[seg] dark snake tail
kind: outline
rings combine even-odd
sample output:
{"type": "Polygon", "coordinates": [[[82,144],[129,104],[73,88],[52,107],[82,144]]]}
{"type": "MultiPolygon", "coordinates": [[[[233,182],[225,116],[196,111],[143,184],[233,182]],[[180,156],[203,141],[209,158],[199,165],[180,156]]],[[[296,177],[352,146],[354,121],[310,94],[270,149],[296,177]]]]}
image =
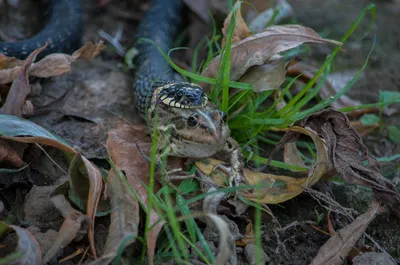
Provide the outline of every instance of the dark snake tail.
{"type": "Polygon", "coordinates": [[[14,42],[0,42],[0,53],[1,53],[9,57],[15,57],[19,59],[24,59],[36,49],[43,46],[48,40],[50,45],[38,56],[41,58],[51,53],[68,53],[68,55],[80,47],[80,39],[82,34],[83,24],[80,4],[80,0],[48,0],[44,10],[45,26],[38,34],[26,40],[14,42]]]}
{"type": "Polygon", "coordinates": [[[157,87],[153,81],[161,81],[165,80],[172,81],[174,80],[173,72],[169,64],[162,56],[154,45],[144,42],[137,44],[140,38],[152,39],[166,54],[173,46],[173,42],[175,39],[182,22],[182,13],[184,10],[184,3],[180,0],[152,0],[150,9],[145,15],[137,29],[135,40],[135,46],[139,53],[134,62],[136,69],[136,73],[134,85],[134,91],[137,108],[142,115],[145,116],[150,106],[152,93],[157,87]]]}

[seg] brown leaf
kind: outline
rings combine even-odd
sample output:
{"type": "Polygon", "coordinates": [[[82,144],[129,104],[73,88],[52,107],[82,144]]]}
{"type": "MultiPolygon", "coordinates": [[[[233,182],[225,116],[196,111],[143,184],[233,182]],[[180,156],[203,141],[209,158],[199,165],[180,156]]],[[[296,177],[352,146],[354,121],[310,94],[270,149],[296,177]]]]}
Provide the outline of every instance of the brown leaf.
{"type": "Polygon", "coordinates": [[[126,247],[135,242],[138,232],[139,222],[140,224],[139,206],[138,201],[129,188],[118,174],[113,169],[109,171],[107,182],[108,186],[107,190],[109,195],[111,206],[111,222],[106,243],[103,252],[102,256],[93,262],[89,265],[107,265],[111,263],[118,254],[118,252],[123,242],[126,247]]]}
{"type": "MultiPolygon", "coordinates": [[[[45,57],[38,62],[33,64],[28,71],[30,76],[34,76],[44,78],[54,76],[58,76],[70,71],[71,65],[73,62],[80,58],[86,59],[90,60],[99,54],[101,50],[105,48],[102,42],[96,44],[90,43],[86,43],[83,47],[76,51],[71,55],[59,53],[50,54],[45,57]]],[[[0,84],[4,84],[9,83],[16,79],[21,70],[23,66],[19,66],[17,62],[14,64],[8,64],[15,67],[0,70],[0,84]]],[[[28,58],[25,62],[30,58],[28,58]]]]}
{"type": "Polygon", "coordinates": [[[20,156],[5,140],[1,139],[0,140],[0,162],[12,165],[13,166],[18,168],[22,167],[23,163],[23,162],[20,156]]]}
{"type": "Polygon", "coordinates": [[[58,252],[69,244],[73,240],[79,236],[80,238],[85,235],[90,224],[90,219],[88,216],[81,213],[73,208],[63,195],[57,195],[50,198],[53,204],[60,212],[65,219],[59,231],[58,232],[57,236],[50,249],[48,250],[43,259],[44,263],[46,263],[56,256],[58,252]]]}
{"type": "Polygon", "coordinates": [[[376,159],[369,155],[367,147],[363,143],[362,139],[351,125],[345,114],[331,109],[327,109],[314,114],[308,117],[303,123],[303,127],[312,129],[323,138],[329,151],[329,162],[337,172],[339,176],[343,178],[346,183],[359,185],[371,188],[375,196],[379,202],[389,206],[398,217],[400,217],[400,195],[395,186],[392,182],[381,175],[379,169],[379,164],[376,159]]]}
{"type": "Polygon", "coordinates": [[[103,41],[100,41],[96,44],[89,42],[85,43],[85,45],[73,53],[72,56],[71,55],[73,61],[74,61],[80,58],[88,60],[90,60],[99,55],[102,50],[106,47],[103,43],[103,41]]]}
{"type": "MultiPolygon", "coordinates": [[[[148,196],[148,190],[142,183],[147,185],[149,181],[150,170],[149,163],[139,150],[138,147],[145,153],[151,148],[151,140],[147,133],[147,127],[143,125],[137,126],[125,126],[121,128],[110,131],[106,146],[112,160],[120,170],[124,172],[130,185],[137,193],[142,204],[142,205],[147,206],[148,196]]],[[[149,264],[153,264],[154,260],[155,246],[157,237],[161,229],[165,222],[162,220],[150,230],[147,239],[147,246],[148,250],[149,264]]],[[[153,208],[150,212],[150,227],[161,219],[153,208]]],[[[154,193],[160,189],[160,185],[156,181],[154,193]]]]}
{"type": "MultiPolygon", "coordinates": [[[[241,9],[240,6],[236,13],[235,22],[235,26],[234,30],[232,34],[232,44],[244,39],[252,35],[251,31],[248,28],[245,21],[244,20],[241,13],[241,9]]],[[[224,22],[224,25],[222,29],[223,36],[224,36],[222,40],[221,47],[224,47],[226,42],[226,38],[229,26],[230,25],[233,13],[233,8],[232,10],[227,17],[224,22]]]]}
{"type": "MultiPolygon", "coordinates": [[[[31,90],[29,85],[28,74],[32,63],[35,59],[37,55],[47,47],[48,43],[46,43],[43,47],[39,48],[32,52],[24,62],[22,66],[20,67],[19,72],[16,78],[12,84],[4,104],[0,109],[0,114],[14,115],[20,117],[22,112],[22,108],[25,102],[27,96],[30,94],[31,90]]],[[[1,75],[0,80],[2,80],[1,75]]]]}
{"type": "Polygon", "coordinates": [[[51,247],[43,257],[43,262],[45,263],[49,262],[52,258],[56,256],[59,251],[65,247],[70,243],[77,237],[80,239],[84,235],[85,235],[90,224],[90,220],[89,217],[74,209],[65,198],[63,195],[56,195],[51,198],[51,201],[56,208],[57,208],[65,219],[60,229],[57,234],[57,236],[53,243],[51,247]]]}
{"type": "MultiPolygon", "coordinates": [[[[240,191],[239,193],[246,199],[261,203],[270,204],[277,204],[291,199],[302,193],[304,188],[312,186],[321,179],[324,179],[332,174],[331,167],[329,163],[328,154],[324,142],[314,131],[305,129],[299,126],[293,126],[283,130],[293,133],[298,133],[307,135],[312,139],[316,147],[316,162],[309,170],[308,177],[298,178],[294,178],[286,176],[270,174],[244,169],[244,174],[249,185],[261,185],[260,189],[257,189],[253,192],[240,191]]],[[[205,159],[207,160],[197,161],[196,165],[201,172],[209,177],[219,185],[225,185],[226,174],[220,170],[214,168],[223,162],[213,159],[205,159]]]]}
{"type": "MultiPolygon", "coordinates": [[[[285,26],[274,26],[267,28],[264,32],[253,35],[232,45],[231,56],[231,68],[230,79],[234,81],[238,80],[252,66],[265,64],[272,56],[289,49],[294,48],[304,43],[313,43],[324,44],[329,43],[337,45],[342,45],[339,42],[322,38],[315,32],[312,29],[298,25],[287,25],[285,26]]],[[[213,59],[203,73],[203,76],[209,77],[213,77],[217,76],[217,72],[219,67],[220,55],[213,59]]]]}
{"type": "Polygon", "coordinates": [[[372,124],[370,125],[366,125],[359,121],[351,121],[351,125],[356,131],[359,135],[363,137],[368,135],[372,132],[377,128],[379,127],[379,123],[372,124]]]}
{"type": "Polygon", "coordinates": [[[289,142],[291,143],[286,143],[284,146],[284,161],[285,163],[294,165],[305,168],[306,166],[302,158],[301,158],[299,150],[298,150],[295,142],[289,142]]]}
{"type": "Polygon", "coordinates": [[[249,244],[256,244],[256,240],[254,228],[253,223],[249,220],[248,224],[247,224],[245,233],[243,238],[237,241],[236,244],[237,246],[241,246],[243,247],[249,244]]]}
{"type": "Polygon", "coordinates": [[[340,230],[327,241],[319,250],[316,256],[311,263],[311,265],[320,265],[327,264],[338,265],[343,264],[343,260],[347,257],[348,254],[360,237],[365,231],[371,221],[375,218],[377,214],[381,213],[385,208],[380,206],[379,203],[373,200],[370,207],[367,212],[358,217],[350,224],[344,228],[340,230]]]}
{"type": "Polygon", "coordinates": [[[286,72],[285,65],[284,57],[279,55],[273,55],[262,65],[257,66],[253,66],[238,80],[241,82],[253,84],[254,92],[260,92],[270,90],[277,90],[284,81],[286,72]]]}

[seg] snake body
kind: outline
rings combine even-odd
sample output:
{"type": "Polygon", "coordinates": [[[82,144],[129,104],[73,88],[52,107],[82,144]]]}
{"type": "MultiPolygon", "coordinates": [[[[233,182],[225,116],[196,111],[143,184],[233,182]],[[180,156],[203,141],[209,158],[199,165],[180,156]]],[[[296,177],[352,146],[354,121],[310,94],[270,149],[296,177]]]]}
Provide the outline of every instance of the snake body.
{"type": "Polygon", "coordinates": [[[180,28],[182,23],[182,14],[184,10],[184,3],[180,0],[152,0],[151,7],[142,20],[137,30],[135,41],[138,54],[134,62],[137,67],[134,85],[134,89],[137,109],[145,118],[149,110],[154,109],[155,104],[166,104],[172,107],[183,108],[195,108],[207,105],[207,98],[201,87],[191,83],[183,82],[176,80],[176,75],[173,74],[171,67],[155,45],[139,40],[142,39],[148,39],[153,41],[162,52],[166,53],[173,47],[173,43],[180,28]]]}
{"type": "Polygon", "coordinates": [[[79,0],[48,0],[46,5],[43,5],[43,12],[45,21],[45,25],[39,33],[28,39],[14,42],[0,42],[0,53],[10,57],[15,57],[19,59],[24,59],[36,49],[44,46],[47,41],[50,42],[48,46],[39,56],[39,58],[52,53],[71,53],[79,48],[83,27],[82,14],[79,0]]]}
{"type": "MultiPolygon", "coordinates": [[[[173,42],[182,23],[182,15],[184,8],[183,0],[152,0],[150,9],[146,13],[139,26],[134,41],[138,54],[134,60],[136,68],[134,86],[136,107],[141,115],[146,119],[150,132],[157,130],[159,135],[158,142],[159,151],[172,156],[189,157],[197,159],[210,157],[218,153],[229,158],[229,185],[238,185],[243,178],[243,170],[244,164],[240,146],[230,135],[226,114],[220,110],[217,105],[209,101],[200,86],[177,79],[169,64],[155,46],[147,42],[139,42],[141,38],[151,39],[157,45],[160,50],[166,53],[173,47],[173,42]]],[[[78,0],[48,0],[47,24],[38,34],[27,40],[9,43],[0,43],[0,53],[22,59],[26,58],[32,51],[43,46],[48,40],[50,44],[41,55],[45,55],[56,52],[69,53],[77,49],[82,32],[82,16],[78,0]]]]}

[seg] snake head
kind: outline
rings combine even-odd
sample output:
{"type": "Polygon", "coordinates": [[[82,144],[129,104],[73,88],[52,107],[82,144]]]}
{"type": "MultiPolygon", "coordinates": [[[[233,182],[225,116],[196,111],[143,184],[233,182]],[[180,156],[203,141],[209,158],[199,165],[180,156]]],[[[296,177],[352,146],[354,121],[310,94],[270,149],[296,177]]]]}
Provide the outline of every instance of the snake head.
{"type": "Polygon", "coordinates": [[[191,83],[178,83],[186,89],[172,89],[175,87],[170,86],[155,90],[152,100],[152,105],[148,117],[148,123],[151,130],[158,129],[160,137],[164,143],[167,142],[170,146],[170,154],[176,156],[199,158],[211,156],[220,150],[225,145],[230,133],[226,120],[226,114],[219,109],[216,105],[203,98],[194,98],[197,96],[206,96],[199,86],[196,85],[191,91],[190,87],[191,83]],[[193,96],[190,102],[196,102],[199,104],[185,105],[168,104],[168,102],[174,102],[177,96],[187,98],[193,96]],[[169,92],[169,98],[159,96],[167,94],[169,92]],[[184,95],[176,95],[178,92],[184,95]],[[161,91],[166,88],[168,91],[161,91]]]}

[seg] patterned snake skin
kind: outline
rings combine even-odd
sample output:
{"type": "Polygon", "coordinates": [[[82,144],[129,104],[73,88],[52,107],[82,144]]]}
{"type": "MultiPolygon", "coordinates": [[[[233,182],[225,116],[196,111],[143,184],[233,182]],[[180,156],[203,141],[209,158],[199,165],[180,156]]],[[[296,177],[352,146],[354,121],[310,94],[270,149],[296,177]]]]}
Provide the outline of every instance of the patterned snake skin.
{"type": "Polygon", "coordinates": [[[168,52],[171,48],[182,22],[182,13],[184,10],[184,3],[180,0],[153,0],[151,8],[145,15],[137,29],[135,40],[136,48],[139,52],[134,62],[137,67],[134,85],[134,89],[137,109],[144,117],[151,104],[151,98],[155,89],[163,85],[175,80],[173,73],[169,64],[162,56],[154,45],[145,42],[137,44],[140,38],[152,39],[164,52],[168,52]]]}
{"type": "Polygon", "coordinates": [[[0,42],[0,53],[10,57],[15,57],[19,59],[24,59],[36,49],[43,46],[49,40],[49,46],[38,56],[41,58],[51,53],[59,52],[64,53],[71,53],[79,48],[83,26],[80,2],[79,0],[46,0],[47,4],[43,6],[44,19],[46,20],[44,28],[36,35],[28,39],[15,42],[0,42]]]}

